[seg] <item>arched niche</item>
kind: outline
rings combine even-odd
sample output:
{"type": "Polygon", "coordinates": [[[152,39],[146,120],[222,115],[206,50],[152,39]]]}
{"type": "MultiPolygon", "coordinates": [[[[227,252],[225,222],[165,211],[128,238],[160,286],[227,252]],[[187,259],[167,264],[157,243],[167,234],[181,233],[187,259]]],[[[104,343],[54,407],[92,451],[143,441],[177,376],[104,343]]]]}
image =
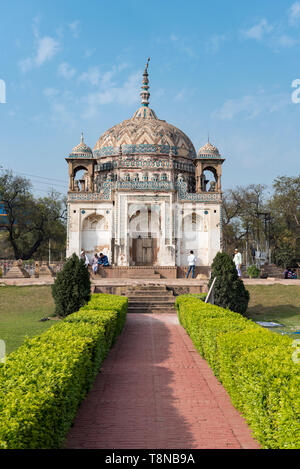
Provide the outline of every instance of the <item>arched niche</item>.
{"type": "Polygon", "coordinates": [[[106,219],[103,215],[97,214],[90,214],[83,219],[82,224],[82,231],[86,231],[89,230],[93,231],[100,230],[108,230],[108,223],[106,219]]]}
{"type": "Polygon", "coordinates": [[[68,163],[69,167],[69,190],[72,191],[79,192],[91,191],[93,190],[94,168],[94,162],[84,158],[80,159],[72,158],[67,158],[68,163]]]}
{"type": "Polygon", "coordinates": [[[203,219],[200,215],[195,212],[193,212],[183,217],[182,222],[182,233],[189,232],[203,231],[203,219]]]}
{"type": "Polygon", "coordinates": [[[76,191],[84,192],[88,190],[89,185],[89,181],[88,168],[82,165],[80,165],[73,168],[72,176],[73,184],[73,190],[76,191]]]}
{"type": "Polygon", "coordinates": [[[212,166],[204,166],[203,169],[201,177],[201,190],[204,192],[216,192],[218,189],[218,172],[216,168],[212,166]]]}

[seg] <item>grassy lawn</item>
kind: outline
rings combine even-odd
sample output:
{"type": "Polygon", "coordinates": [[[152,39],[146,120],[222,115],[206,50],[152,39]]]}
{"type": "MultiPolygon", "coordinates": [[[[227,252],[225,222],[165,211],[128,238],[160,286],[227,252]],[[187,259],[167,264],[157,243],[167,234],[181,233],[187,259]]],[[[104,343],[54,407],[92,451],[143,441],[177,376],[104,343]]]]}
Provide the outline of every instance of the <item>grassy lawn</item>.
{"type": "Polygon", "coordinates": [[[52,298],[50,286],[30,286],[26,287],[10,286],[4,286],[0,288],[0,339],[4,340],[6,344],[6,353],[8,354],[23,343],[25,336],[31,337],[38,334],[42,333],[54,324],[53,320],[43,322],[39,322],[40,319],[54,314],[54,303],[52,298]]]}
{"type": "MultiPolygon", "coordinates": [[[[247,313],[247,316],[254,321],[273,321],[281,324],[285,327],[275,328],[271,328],[275,332],[279,332],[292,333],[299,330],[300,332],[300,286],[286,285],[255,285],[251,286],[247,285],[246,287],[250,294],[250,300],[247,313]]],[[[297,334],[293,337],[297,338],[297,334]]]]}
{"type": "MultiPolygon", "coordinates": [[[[0,338],[6,342],[6,349],[7,355],[22,344],[26,336],[32,337],[43,332],[53,325],[53,320],[40,322],[41,318],[52,316],[54,315],[54,305],[50,286],[31,286],[25,287],[5,286],[0,288],[0,338]]],[[[273,331],[291,333],[300,330],[300,286],[270,285],[258,285],[256,286],[246,286],[250,294],[250,299],[247,316],[254,321],[271,321],[279,323],[284,327],[276,328],[272,328],[273,331]]]]}

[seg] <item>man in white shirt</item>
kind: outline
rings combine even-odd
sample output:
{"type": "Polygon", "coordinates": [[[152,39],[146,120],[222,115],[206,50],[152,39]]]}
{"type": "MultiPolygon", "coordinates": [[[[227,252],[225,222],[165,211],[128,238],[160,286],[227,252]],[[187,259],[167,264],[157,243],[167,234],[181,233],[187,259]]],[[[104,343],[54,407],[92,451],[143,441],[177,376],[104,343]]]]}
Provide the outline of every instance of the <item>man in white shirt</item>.
{"type": "Polygon", "coordinates": [[[239,249],[235,249],[235,255],[233,260],[236,266],[237,272],[238,272],[238,276],[241,277],[242,275],[241,270],[242,262],[242,258],[241,253],[237,250],[239,249]]]}
{"type": "Polygon", "coordinates": [[[188,257],[188,265],[189,265],[187,274],[186,278],[188,278],[191,271],[192,273],[192,278],[194,278],[194,274],[196,258],[193,252],[194,251],[190,251],[190,255],[188,257]]]}
{"type": "Polygon", "coordinates": [[[80,258],[84,260],[86,268],[87,266],[88,268],[89,262],[89,261],[88,257],[85,252],[84,250],[81,250],[80,258]]]}

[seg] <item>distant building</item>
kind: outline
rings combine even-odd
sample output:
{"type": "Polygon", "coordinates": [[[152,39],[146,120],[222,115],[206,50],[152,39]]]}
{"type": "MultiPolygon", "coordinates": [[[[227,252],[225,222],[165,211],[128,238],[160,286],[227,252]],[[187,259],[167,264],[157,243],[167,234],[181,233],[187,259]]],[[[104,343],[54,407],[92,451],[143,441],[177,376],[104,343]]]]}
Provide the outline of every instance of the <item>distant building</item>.
{"type": "Polygon", "coordinates": [[[97,252],[102,252],[108,255],[111,264],[117,266],[186,266],[188,252],[192,249],[197,257],[197,266],[210,266],[215,255],[221,248],[221,205],[222,201],[221,182],[221,169],[224,161],[217,148],[208,141],[197,153],[190,139],[179,129],[163,120],[160,120],[149,106],[149,97],[148,62],[143,75],[141,91],[141,106],[131,118],[116,125],[102,134],[96,143],[93,150],[85,144],[82,135],[81,141],[66,158],[69,168],[67,257],[84,249],[90,258],[97,252]]]}

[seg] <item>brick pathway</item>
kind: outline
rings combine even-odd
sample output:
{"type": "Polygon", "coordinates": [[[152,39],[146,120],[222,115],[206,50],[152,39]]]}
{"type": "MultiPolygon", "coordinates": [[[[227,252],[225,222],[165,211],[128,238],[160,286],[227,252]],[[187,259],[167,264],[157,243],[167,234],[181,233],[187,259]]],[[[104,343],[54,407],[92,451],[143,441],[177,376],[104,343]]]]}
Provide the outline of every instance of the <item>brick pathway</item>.
{"type": "Polygon", "coordinates": [[[100,373],[97,377],[93,388],[79,410],[66,442],[66,448],[137,449],[176,449],[259,448],[258,444],[251,436],[250,431],[245,422],[233,407],[226,392],[216,379],[208,366],[195,349],[190,339],[178,322],[176,315],[168,314],[159,315],[151,314],[130,314],[127,318],[125,329],[107,358],[100,373]]]}

